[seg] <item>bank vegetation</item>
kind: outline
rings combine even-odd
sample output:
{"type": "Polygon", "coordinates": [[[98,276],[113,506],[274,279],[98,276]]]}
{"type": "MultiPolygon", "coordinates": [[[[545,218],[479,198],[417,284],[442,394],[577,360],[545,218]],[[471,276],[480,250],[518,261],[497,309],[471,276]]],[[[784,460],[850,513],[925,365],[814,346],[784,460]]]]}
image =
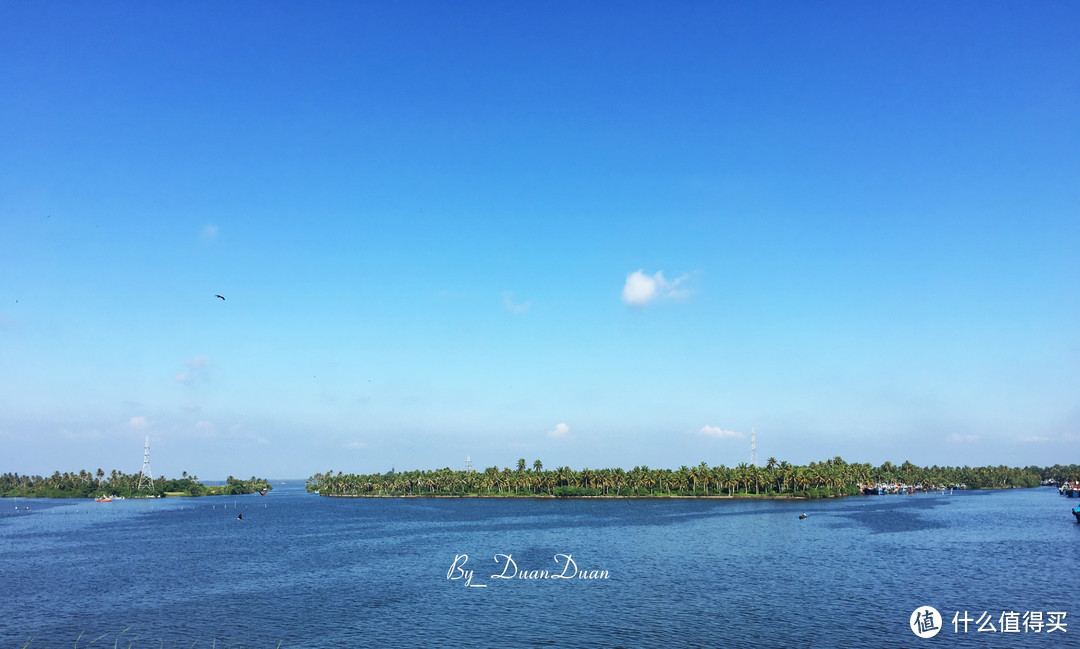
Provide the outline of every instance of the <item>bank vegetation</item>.
{"type": "Polygon", "coordinates": [[[82,498],[114,496],[128,498],[178,496],[236,495],[268,490],[272,488],[268,480],[254,477],[244,480],[229,476],[224,485],[209,485],[199,482],[198,476],[189,476],[185,470],[179,479],[155,478],[150,485],[139,488],[141,474],[128,474],[115,470],[107,474],[100,468],[93,472],[82,470],[78,472],[56,472],[48,477],[3,473],[0,477],[0,497],[19,497],[82,498]]]}
{"type": "MultiPolygon", "coordinates": [[[[647,466],[636,466],[632,468],[576,469],[564,466],[548,470],[539,459],[529,466],[524,458],[518,460],[515,469],[492,467],[479,471],[453,470],[449,468],[375,474],[349,474],[331,471],[316,474],[307,480],[307,490],[329,496],[424,496],[547,497],[793,497],[809,498],[859,494],[864,487],[879,484],[909,485],[924,490],[956,488],[976,489],[1038,486],[1049,468],[992,466],[980,467],[920,467],[906,461],[898,466],[888,462],[876,467],[868,463],[849,463],[836,458],[801,466],[770,458],[763,467],[742,463],[733,467],[721,466],[711,467],[704,462],[692,467],[683,465],[677,469],[654,469],[647,466]]],[[[1059,467],[1066,475],[1069,467],[1059,467]]]]}

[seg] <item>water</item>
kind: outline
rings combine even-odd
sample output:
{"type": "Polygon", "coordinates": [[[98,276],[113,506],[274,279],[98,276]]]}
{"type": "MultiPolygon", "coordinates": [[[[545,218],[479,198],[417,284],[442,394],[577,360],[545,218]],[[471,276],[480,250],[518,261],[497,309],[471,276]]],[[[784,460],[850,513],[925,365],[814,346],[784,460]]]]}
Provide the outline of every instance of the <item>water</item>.
{"type": "Polygon", "coordinates": [[[1074,503],[1049,489],[862,497],[817,502],[688,500],[337,499],[305,494],[301,483],[289,483],[263,496],[117,501],[106,504],[65,500],[0,499],[0,647],[178,647],[340,648],[373,647],[895,647],[934,642],[952,647],[1074,647],[1080,619],[1075,590],[1080,574],[1080,529],[1069,512],[1074,503]],[[607,571],[609,579],[494,580],[506,564],[495,562],[495,554],[510,554],[520,571],[563,572],[553,555],[569,554],[580,571],[607,571]],[[1064,611],[1067,633],[1001,633],[1000,614],[1064,611]],[[946,619],[936,640],[919,639],[909,629],[909,616],[920,605],[934,606],[946,619]],[[975,620],[986,610],[998,632],[954,632],[952,616],[966,611],[975,620]],[[466,570],[475,570],[470,587],[457,578],[466,570]]]}

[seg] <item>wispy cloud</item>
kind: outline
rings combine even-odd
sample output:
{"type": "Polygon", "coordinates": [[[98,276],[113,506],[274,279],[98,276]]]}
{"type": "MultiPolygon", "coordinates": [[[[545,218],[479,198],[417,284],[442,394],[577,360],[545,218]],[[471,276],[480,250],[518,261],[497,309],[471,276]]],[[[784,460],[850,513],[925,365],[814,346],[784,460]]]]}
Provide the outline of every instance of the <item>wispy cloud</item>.
{"type": "Polygon", "coordinates": [[[725,430],[719,427],[704,425],[698,432],[699,434],[710,437],[722,439],[737,438],[742,438],[746,436],[743,433],[729,430],[725,430]]]}
{"type": "Polygon", "coordinates": [[[527,312],[532,304],[529,300],[522,303],[516,303],[513,301],[514,291],[507,291],[502,294],[503,305],[505,309],[511,313],[518,314],[522,314],[527,312]]]}
{"type": "Polygon", "coordinates": [[[65,439],[79,442],[96,441],[103,439],[104,436],[101,431],[95,429],[79,430],[73,430],[66,428],[61,428],[58,432],[65,439]]]}
{"type": "Polygon", "coordinates": [[[1016,438],[1016,441],[1023,443],[1042,443],[1051,441],[1052,440],[1048,437],[1031,434],[1026,435],[1021,435],[1016,438]]]}
{"type": "Polygon", "coordinates": [[[671,280],[666,279],[661,270],[652,275],[647,275],[640,269],[627,275],[622,294],[622,300],[628,305],[634,307],[642,307],[656,300],[665,299],[684,299],[690,295],[690,291],[684,285],[691,275],[685,274],[671,280]]]}
{"type": "Polygon", "coordinates": [[[219,228],[213,224],[208,224],[201,229],[200,234],[200,240],[207,242],[215,241],[217,239],[219,232],[219,228]]]}
{"type": "Polygon", "coordinates": [[[146,416],[134,416],[129,420],[128,425],[131,428],[137,430],[144,430],[148,428],[150,424],[150,422],[146,416]]]}
{"type": "Polygon", "coordinates": [[[191,383],[197,379],[205,377],[207,372],[207,368],[211,365],[211,358],[207,355],[198,355],[184,363],[189,368],[175,375],[175,380],[180,383],[185,384],[191,383]]]}
{"type": "Polygon", "coordinates": [[[549,437],[558,438],[566,438],[569,434],[569,426],[565,423],[560,423],[555,426],[555,428],[547,433],[549,437]]]}
{"type": "Polygon", "coordinates": [[[950,443],[969,444],[976,444],[979,440],[979,436],[974,434],[965,434],[951,433],[946,438],[950,443]]]}

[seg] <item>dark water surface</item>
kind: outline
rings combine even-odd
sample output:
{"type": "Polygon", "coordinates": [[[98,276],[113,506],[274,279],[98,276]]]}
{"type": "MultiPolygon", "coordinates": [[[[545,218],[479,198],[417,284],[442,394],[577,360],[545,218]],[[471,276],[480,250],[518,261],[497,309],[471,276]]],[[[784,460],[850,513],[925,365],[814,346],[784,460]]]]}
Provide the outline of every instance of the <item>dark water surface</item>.
{"type": "Polygon", "coordinates": [[[1070,513],[1072,501],[1049,489],[860,497],[826,501],[662,500],[335,499],[305,494],[301,483],[291,482],[263,496],[128,501],[0,500],[0,647],[124,647],[596,647],[1035,647],[1043,649],[1080,646],[1080,529],[1070,513]],[[1065,631],[1002,633],[1000,615],[1064,612],[1065,631]],[[553,555],[570,555],[578,572],[607,579],[491,579],[507,565],[496,554],[511,555],[519,573],[541,571],[561,575],[568,562],[553,555]],[[909,616],[920,605],[934,606],[944,618],[939,636],[923,640],[910,631],[909,616]],[[997,631],[954,630],[954,613],[979,618],[985,610],[997,631]]]}

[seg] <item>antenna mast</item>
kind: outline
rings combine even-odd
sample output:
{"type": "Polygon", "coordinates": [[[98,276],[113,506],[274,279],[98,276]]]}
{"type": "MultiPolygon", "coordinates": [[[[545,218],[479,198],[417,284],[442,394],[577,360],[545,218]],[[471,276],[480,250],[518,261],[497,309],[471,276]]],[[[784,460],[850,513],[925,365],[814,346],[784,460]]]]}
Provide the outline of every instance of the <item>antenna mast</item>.
{"type": "Polygon", "coordinates": [[[149,489],[153,487],[153,479],[150,464],[150,457],[149,438],[147,435],[145,443],[143,464],[137,487],[138,490],[142,490],[144,487],[149,489]]]}
{"type": "Polygon", "coordinates": [[[473,471],[471,463],[471,456],[467,456],[467,462],[466,473],[472,473],[473,471]]]}

